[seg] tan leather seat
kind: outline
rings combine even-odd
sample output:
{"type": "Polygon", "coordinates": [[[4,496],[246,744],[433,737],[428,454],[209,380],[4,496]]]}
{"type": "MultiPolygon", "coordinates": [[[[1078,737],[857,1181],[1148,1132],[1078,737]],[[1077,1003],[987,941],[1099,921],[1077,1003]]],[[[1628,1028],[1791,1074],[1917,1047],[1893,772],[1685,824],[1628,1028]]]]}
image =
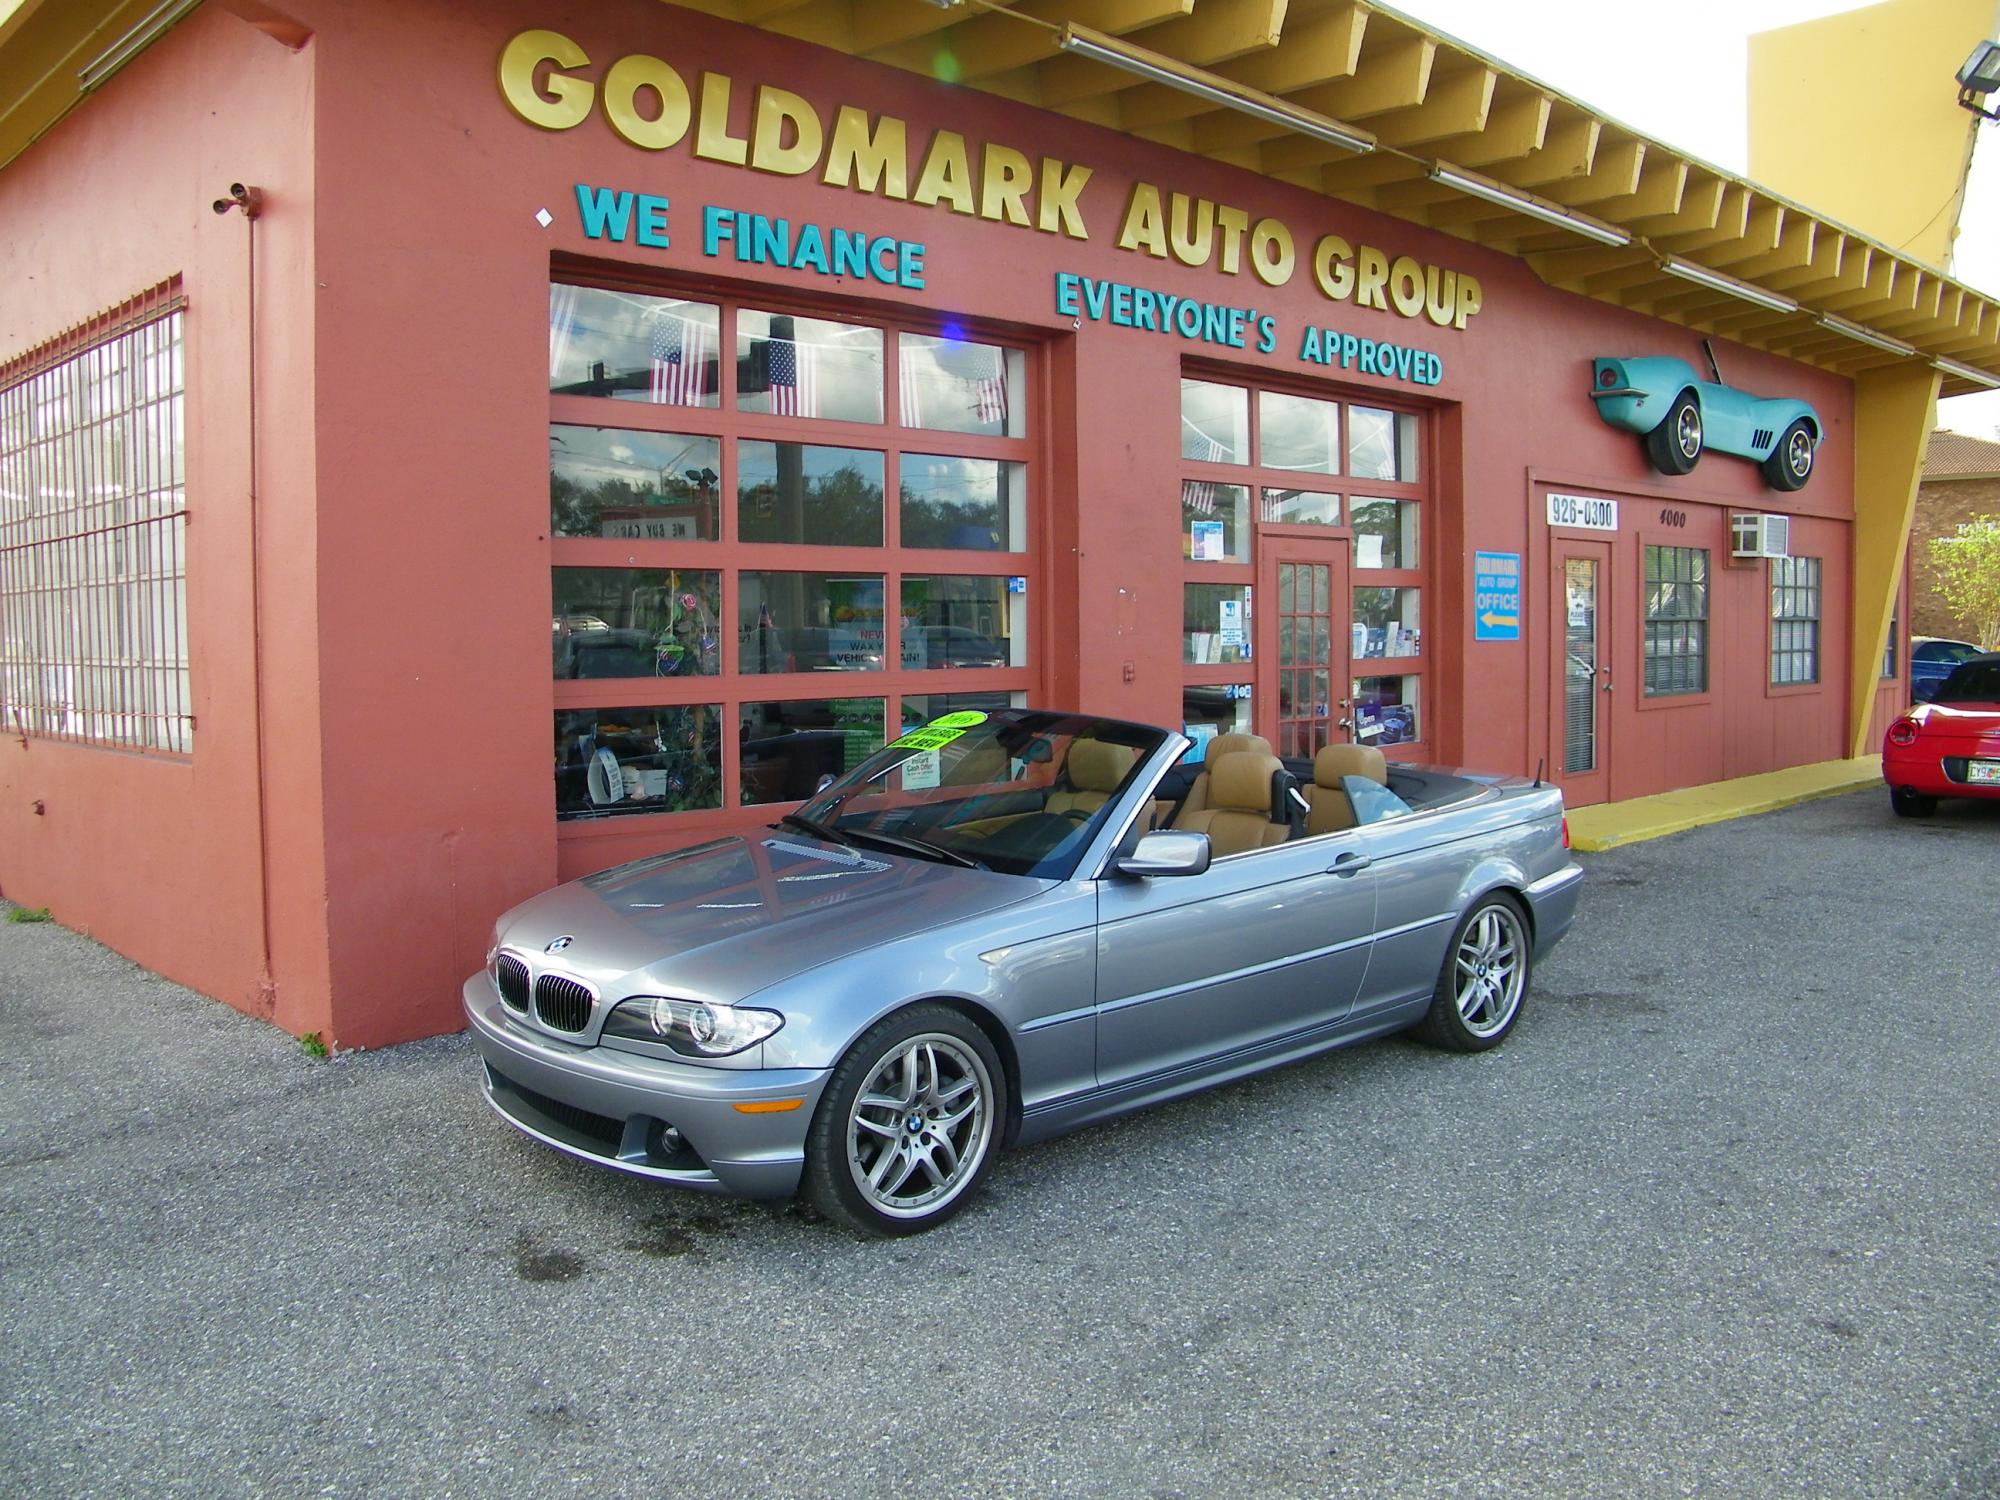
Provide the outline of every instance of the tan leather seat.
{"type": "Polygon", "coordinates": [[[1177,829],[1208,834],[1213,856],[1218,858],[1284,842],[1291,832],[1287,824],[1271,822],[1274,776],[1283,768],[1278,757],[1267,752],[1236,750],[1212,758],[1208,773],[1210,806],[1176,820],[1177,829]]]}
{"type": "Polygon", "coordinates": [[[1250,751],[1269,755],[1273,748],[1264,737],[1246,733],[1230,733],[1217,736],[1208,742],[1203,764],[1204,768],[1196,777],[1187,796],[1173,820],[1172,827],[1184,829],[1188,826],[1185,820],[1192,815],[1206,810],[1211,804],[1209,792],[1210,770],[1219,757],[1226,754],[1250,751]]]}
{"type": "Polygon", "coordinates": [[[1134,749],[1080,737],[1071,744],[1063,774],[1069,786],[1051,792],[1045,804],[1045,811],[1057,814],[1091,815],[1098,811],[1122,783],[1132,766],[1136,753],[1134,749]]]}
{"type": "Polygon", "coordinates": [[[1381,751],[1369,746],[1341,744],[1325,746],[1316,754],[1313,764],[1313,786],[1302,789],[1310,805],[1306,823],[1307,837],[1356,827],[1357,819],[1342,781],[1344,776],[1357,776],[1387,785],[1387,762],[1381,751]]]}

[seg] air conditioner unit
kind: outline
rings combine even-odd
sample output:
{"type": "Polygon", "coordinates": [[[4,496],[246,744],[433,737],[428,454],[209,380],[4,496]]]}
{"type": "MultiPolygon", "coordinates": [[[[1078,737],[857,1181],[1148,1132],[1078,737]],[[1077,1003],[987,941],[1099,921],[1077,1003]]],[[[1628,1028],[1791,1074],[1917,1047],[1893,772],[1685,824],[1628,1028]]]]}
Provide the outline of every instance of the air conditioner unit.
{"type": "Polygon", "coordinates": [[[1785,558],[1789,556],[1790,517],[1784,514],[1732,514],[1732,557],[1736,559],[1785,558]]]}

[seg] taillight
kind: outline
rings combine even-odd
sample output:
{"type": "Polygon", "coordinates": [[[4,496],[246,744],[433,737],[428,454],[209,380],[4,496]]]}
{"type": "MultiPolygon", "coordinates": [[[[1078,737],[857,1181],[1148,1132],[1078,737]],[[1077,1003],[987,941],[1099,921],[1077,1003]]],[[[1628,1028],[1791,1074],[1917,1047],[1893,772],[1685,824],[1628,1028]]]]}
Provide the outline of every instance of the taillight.
{"type": "Polygon", "coordinates": [[[1899,746],[1909,746],[1917,741],[1919,734],[1919,725],[1913,718],[1904,717],[1893,722],[1886,733],[1889,743],[1899,746]]]}
{"type": "Polygon", "coordinates": [[[1617,372],[1612,367],[1605,367],[1599,371],[1598,382],[1600,386],[1607,389],[1613,387],[1617,382],[1617,372]]]}
{"type": "Polygon", "coordinates": [[[1566,850],[1571,849],[1571,837],[1566,815],[1561,819],[1561,837],[1562,847],[1566,850]]]}

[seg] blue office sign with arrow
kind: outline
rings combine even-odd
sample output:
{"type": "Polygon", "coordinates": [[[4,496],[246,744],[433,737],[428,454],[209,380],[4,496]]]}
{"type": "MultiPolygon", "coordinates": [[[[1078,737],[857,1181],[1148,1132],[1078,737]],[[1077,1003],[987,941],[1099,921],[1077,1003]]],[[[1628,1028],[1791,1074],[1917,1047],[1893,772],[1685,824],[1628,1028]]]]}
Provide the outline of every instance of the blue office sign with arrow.
{"type": "Polygon", "coordinates": [[[1474,619],[1476,641],[1518,641],[1521,637],[1521,554],[1479,551],[1475,555],[1474,619]]]}

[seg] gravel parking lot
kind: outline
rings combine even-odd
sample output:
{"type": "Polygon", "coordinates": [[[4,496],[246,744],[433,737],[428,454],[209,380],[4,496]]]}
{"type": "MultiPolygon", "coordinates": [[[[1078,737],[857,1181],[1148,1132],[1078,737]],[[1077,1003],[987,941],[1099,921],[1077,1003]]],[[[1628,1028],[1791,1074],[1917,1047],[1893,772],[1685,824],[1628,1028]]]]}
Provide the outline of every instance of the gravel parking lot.
{"type": "Polygon", "coordinates": [[[686,1197],[566,1161],[514,1134],[486,1111],[462,1036],[319,1063],[275,1031],[163,982],[57,926],[0,925],[0,1277],[8,1296],[0,1400],[0,1490],[17,1495],[344,1495],[1835,1496],[2000,1494],[2000,1068],[1993,1039],[2000,980],[2000,808],[1948,807],[1931,823],[1901,823],[1869,792],[1594,857],[1577,930],[1540,973],[1525,1019],[1506,1047],[1468,1059],[1384,1041],[1003,1158],[983,1198],[950,1226],[913,1242],[861,1243],[795,1209],[686,1197]]]}

